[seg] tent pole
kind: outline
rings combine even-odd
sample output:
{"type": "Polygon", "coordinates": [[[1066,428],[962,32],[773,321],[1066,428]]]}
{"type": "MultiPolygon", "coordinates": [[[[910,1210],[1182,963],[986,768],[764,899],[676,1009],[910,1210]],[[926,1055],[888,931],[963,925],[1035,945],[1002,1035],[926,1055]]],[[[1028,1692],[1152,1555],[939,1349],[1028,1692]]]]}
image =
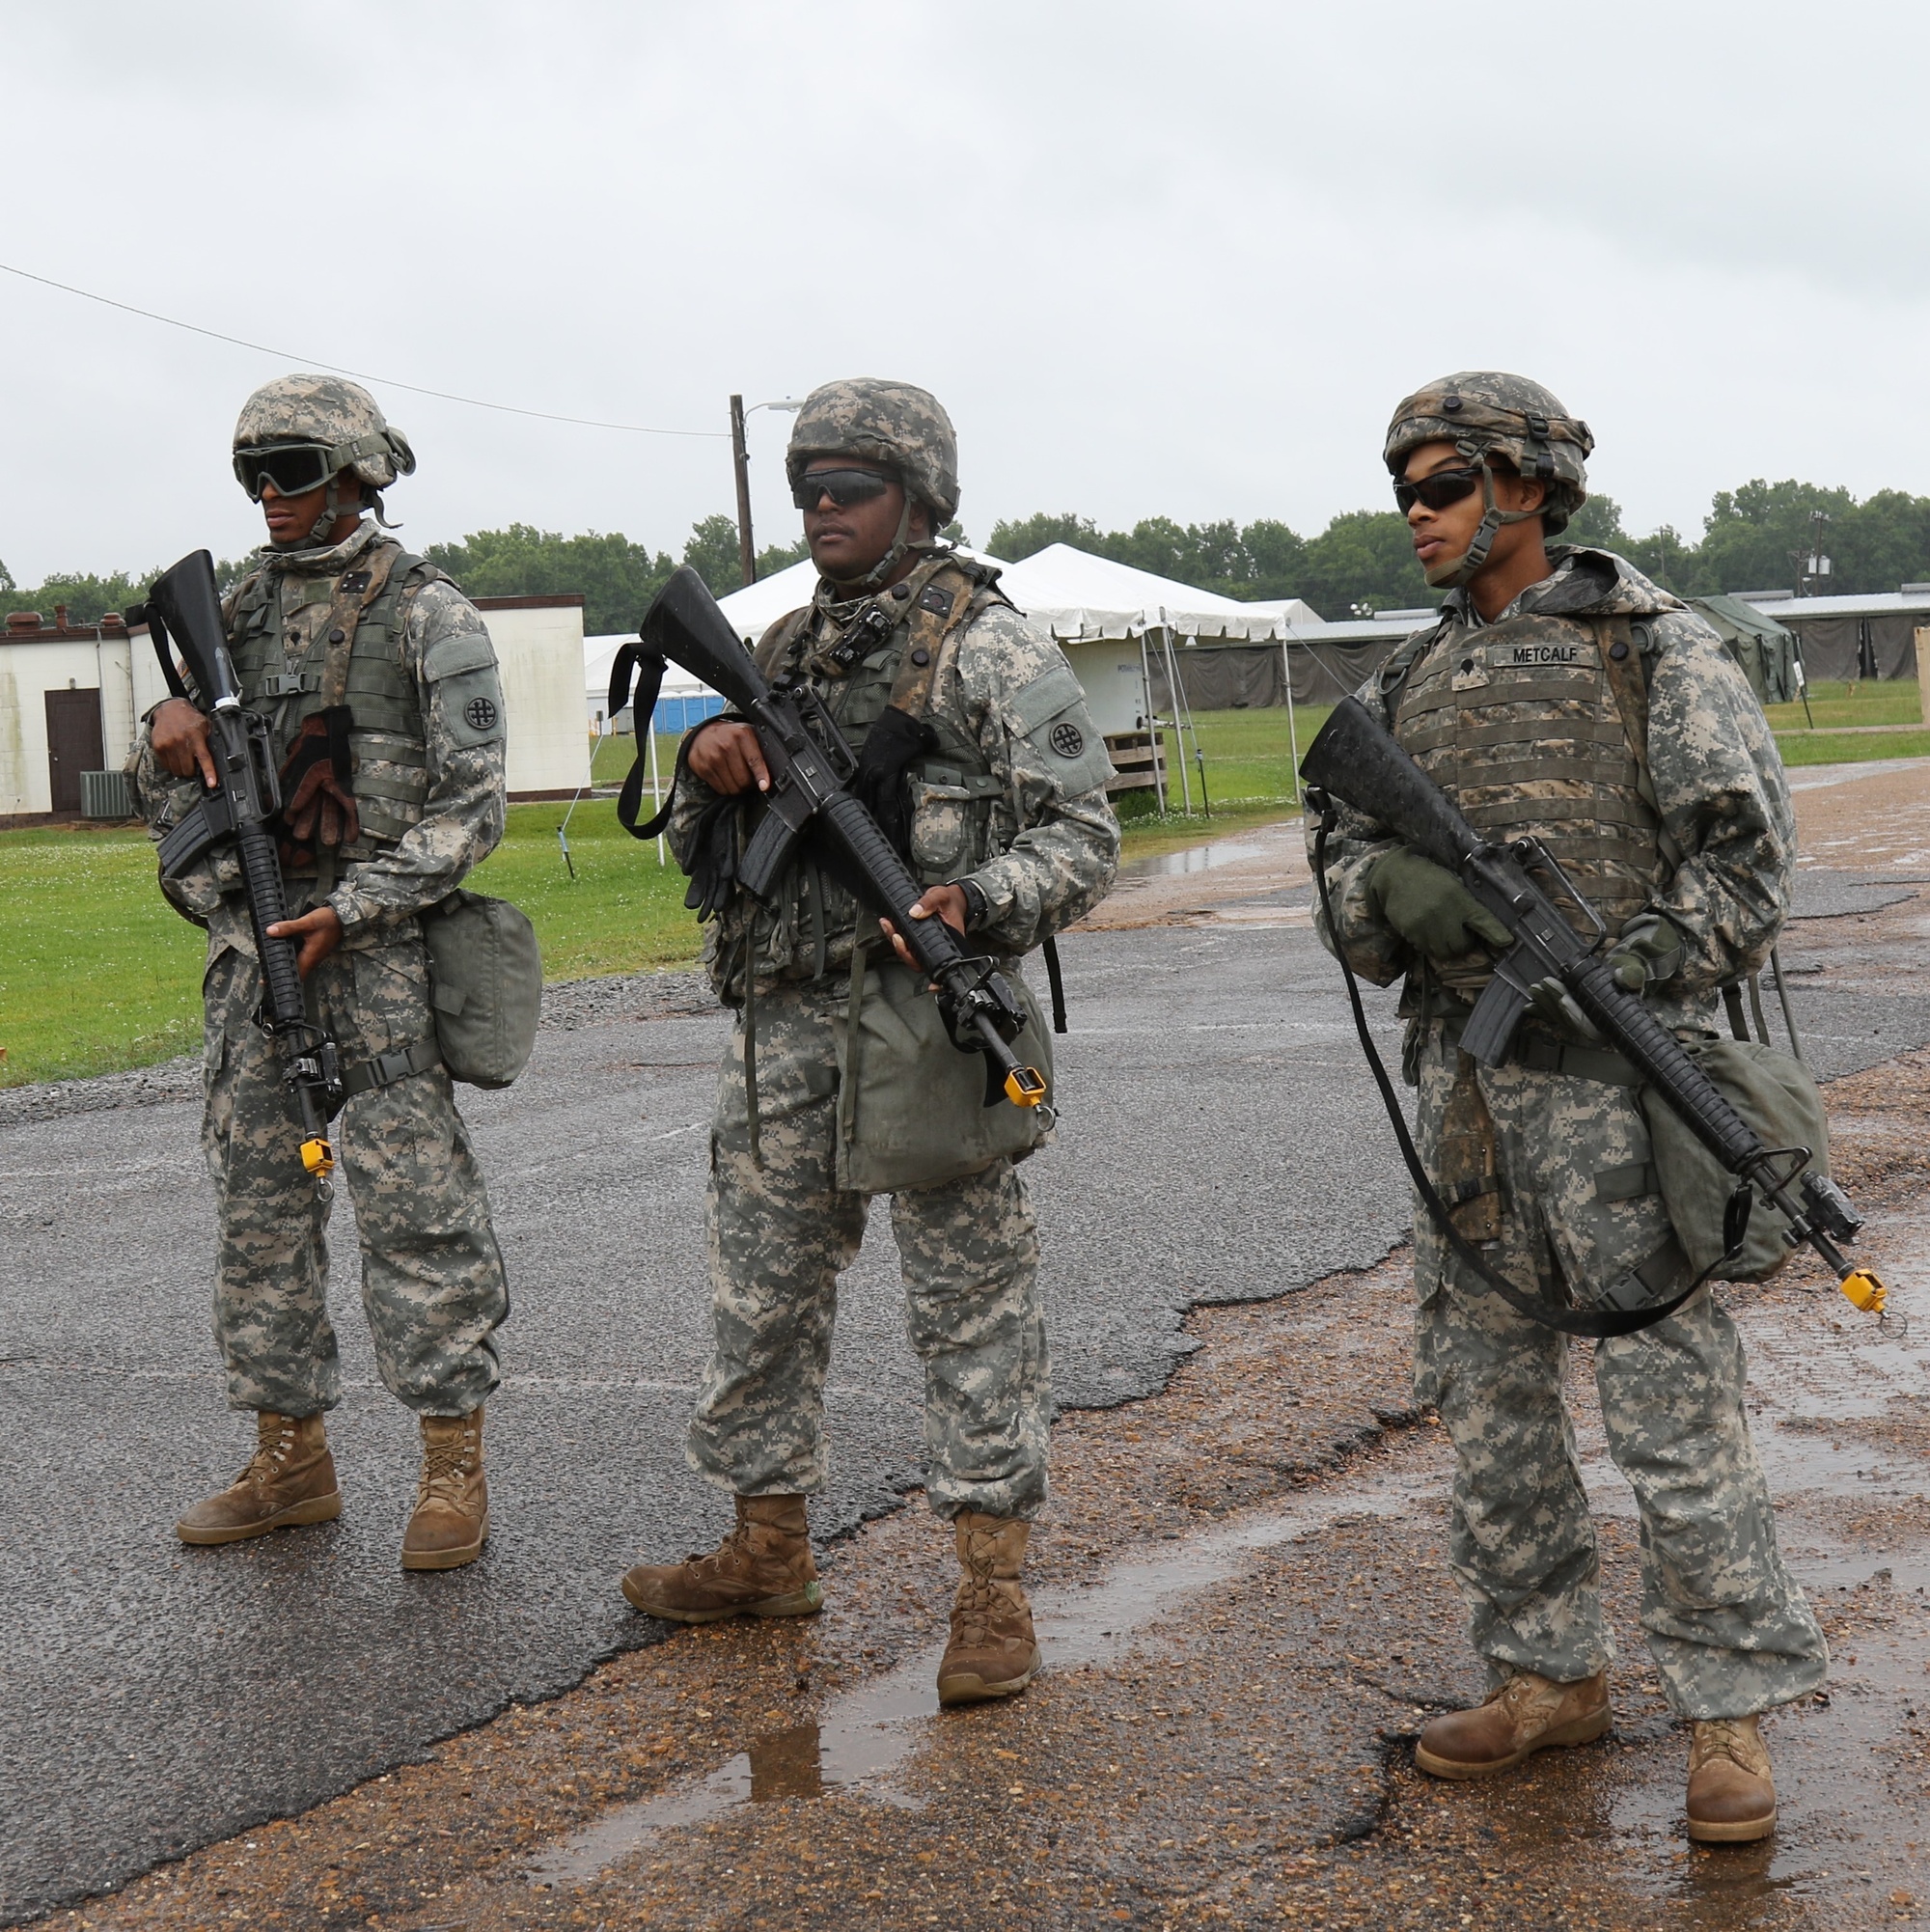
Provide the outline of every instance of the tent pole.
{"type": "Polygon", "coordinates": [[[1286,636],[1282,639],[1282,662],[1288,714],[1290,756],[1291,760],[1289,777],[1292,802],[1299,805],[1298,771],[1299,760],[1292,680],[1292,666],[1290,652],[1290,640],[1294,631],[1289,623],[1286,636]]]}
{"type": "Polygon", "coordinates": [[[1146,643],[1146,633],[1143,628],[1139,638],[1145,719],[1151,750],[1154,780],[1160,816],[1165,819],[1169,814],[1158,723],[1152,701],[1150,682],[1150,666],[1146,643]]]}
{"type": "MultiPolygon", "coordinates": [[[[1184,816],[1192,816],[1190,787],[1184,732],[1186,728],[1181,723],[1182,695],[1171,627],[1161,626],[1162,649],[1169,678],[1171,706],[1175,735],[1175,748],[1180,769],[1184,816]]],[[[1197,750],[1197,731],[1193,738],[1197,750]]],[[[1190,706],[1186,714],[1190,721],[1190,706]]]]}
{"type": "MultiPolygon", "coordinates": [[[[650,773],[654,810],[661,811],[662,798],[658,760],[657,736],[654,727],[654,709],[648,723],[650,773]]],[[[659,833],[656,842],[660,868],[665,867],[667,863],[665,836],[659,833]]]]}
{"type": "Polygon", "coordinates": [[[1801,631],[1795,625],[1790,626],[1794,642],[1795,655],[1799,669],[1802,698],[1808,727],[1812,731],[1815,728],[1809,702],[1806,661],[1804,656],[1801,631]]]}

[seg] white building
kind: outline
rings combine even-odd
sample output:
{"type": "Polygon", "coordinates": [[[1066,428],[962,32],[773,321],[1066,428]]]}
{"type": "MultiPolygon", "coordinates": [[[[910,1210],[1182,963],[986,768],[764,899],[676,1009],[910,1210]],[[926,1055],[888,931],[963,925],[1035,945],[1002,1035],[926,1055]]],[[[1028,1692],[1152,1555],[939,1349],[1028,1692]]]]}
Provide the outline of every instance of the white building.
{"type": "MultiPolygon", "coordinates": [[[[131,751],[140,719],[168,693],[146,630],[131,633],[117,616],[96,626],[68,624],[63,608],[50,627],[35,613],[13,613],[0,639],[0,822],[81,814],[86,772],[119,772],[131,751]]],[[[508,786],[512,799],[571,795],[585,777],[587,742],[579,696],[583,657],[583,597],[572,594],[476,599],[497,649],[509,720],[508,786]]]]}

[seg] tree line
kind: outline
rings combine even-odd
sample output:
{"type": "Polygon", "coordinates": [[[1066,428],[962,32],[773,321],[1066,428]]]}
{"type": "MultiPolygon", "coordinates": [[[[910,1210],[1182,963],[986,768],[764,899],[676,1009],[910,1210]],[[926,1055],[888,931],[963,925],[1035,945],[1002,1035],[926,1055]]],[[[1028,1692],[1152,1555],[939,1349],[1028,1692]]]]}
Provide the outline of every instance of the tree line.
{"type": "MultiPolygon", "coordinates": [[[[1886,489],[1859,502],[1847,489],[1758,479],[1715,495],[1699,539],[1692,543],[1670,525],[1638,538],[1624,531],[1619,504],[1606,495],[1590,496],[1561,539],[1616,550],[1666,589],[1684,596],[1774,589],[1823,593],[1892,592],[1906,582],[1930,580],[1930,498],[1886,489]],[[1828,575],[1808,573],[1807,560],[1817,554],[1832,560],[1828,575]]],[[[1315,538],[1303,538],[1282,522],[1179,524],[1165,516],[1142,520],[1129,531],[1103,531],[1076,513],[1044,513],[993,525],[990,553],[1014,564],[1056,541],[1242,600],[1301,597],[1326,621],[1438,602],[1415,562],[1405,520],[1392,509],[1342,513],[1315,538]]]]}
{"type": "MultiPolygon", "coordinates": [[[[1715,495],[1699,539],[1692,543],[1669,525],[1639,538],[1627,534],[1615,500],[1593,495],[1563,538],[1617,550],[1668,590],[1682,595],[1795,588],[1812,554],[1828,555],[1833,567],[1806,589],[1842,593],[1893,591],[1906,582],[1930,581],[1930,498],[1886,489],[1860,501],[1846,489],[1759,479],[1715,495]]],[[[1437,602],[1415,563],[1404,519],[1390,510],[1342,512],[1310,539],[1276,519],[1185,524],[1164,517],[1144,518],[1129,531],[1104,531],[1075,512],[1042,513],[994,524],[986,548],[1013,564],[1058,541],[1241,600],[1300,597],[1326,620],[1437,602]]],[[[588,634],[627,632],[679,561],[694,566],[719,596],[740,585],[736,521],[719,512],[695,523],[678,559],[617,533],[560,534],[518,523],[427,547],[424,553],[475,596],[583,593],[588,634]]],[[[22,590],[0,564],[0,591],[14,608],[33,608],[49,617],[63,603],[72,622],[89,623],[138,599],[157,573],[63,574],[22,590]]],[[[758,575],[767,576],[805,556],[803,540],[758,551],[758,575]]],[[[239,579],[254,561],[242,558],[217,566],[224,587],[239,579]]],[[[955,523],[946,534],[965,540],[955,523]]]]}

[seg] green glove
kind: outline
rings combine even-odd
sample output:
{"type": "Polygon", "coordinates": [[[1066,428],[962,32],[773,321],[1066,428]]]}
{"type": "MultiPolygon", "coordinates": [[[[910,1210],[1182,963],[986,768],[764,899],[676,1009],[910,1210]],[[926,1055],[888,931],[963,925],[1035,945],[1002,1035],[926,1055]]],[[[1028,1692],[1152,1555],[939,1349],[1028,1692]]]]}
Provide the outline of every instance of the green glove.
{"type": "Polygon", "coordinates": [[[1664,916],[1646,911],[1627,920],[1608,955],[1608,965],[1618,986],[1629,993],[1641,994],[1648,984],[1668,980],[1679,970],[1683,954],[1682,936],[1664,916]]]}
{"type": "Polygon", "coordinates": [[[1404,847],[1396,847],[1377,860],[1368,871],[1365,884],[1368,900],[1386,924],[1410,945],[1438,962],[1469,954],[1483,944],[1504,950],[1512,939],[1503,923],[1479,904],[1454,875],[1441,866],[1404,847]]]}

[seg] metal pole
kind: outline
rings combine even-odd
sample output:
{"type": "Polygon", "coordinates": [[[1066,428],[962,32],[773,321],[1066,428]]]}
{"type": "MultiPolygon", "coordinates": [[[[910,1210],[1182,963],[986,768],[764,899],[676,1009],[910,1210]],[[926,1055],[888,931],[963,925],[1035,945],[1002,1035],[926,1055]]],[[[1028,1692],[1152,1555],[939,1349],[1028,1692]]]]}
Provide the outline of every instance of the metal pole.
{"type": "Polygon", "coordinates": [[[1289,641],[1293,633],[1289,624],[1286,637],[1282,640],[1283,669],[1289,723],[1290,762],[1290,779],[1292,801],[1299,804],[1297,733],[1292,687],[1292,666],[1289,641]]]}
{"type": "Polygon", "coordinates": [[[753,538],[744,405],[741,394],[730,397],[731,428],[735,481],[740,567],[742,583],[748,587],[757,580],[756,556],[753,538]]]}
{"type": "Polygon", "coordinates": [[[1149,662],[1145,633],[1143,629],[1139,637],[1144,708],[1144,717],[1151,752],[1156,793],[1161,818],[1169,815],[1158,722],[1152,702],[1149,662]]]}
{"type": "MultiPolygon", "coordinates": [[[[1170,697],[1182,787],[1182,808],[1184,815],[1191,816],[1191,791],[1184,734],[1186,728],[1181,722],[1182,694],[1171,627],[1161,626],[1162,650],[1169,679],[1170,697]]],[[[1197,750],[1197,731],[1193,739],[1197,750]]],[[[1186,716],[1190,723],[1190,706],[1186,716]]]]}
{"type": "MultiPolygon", "coordinates": [[[[661,811],[662,793],[659,773],[657,736],[654,726],[654,710],[645,726],[648,732],[648,754],[654,811],[661,811]]],[[[656,840],[660,869],[667,864],[665,836],[660,833],[656,840]]]]}

